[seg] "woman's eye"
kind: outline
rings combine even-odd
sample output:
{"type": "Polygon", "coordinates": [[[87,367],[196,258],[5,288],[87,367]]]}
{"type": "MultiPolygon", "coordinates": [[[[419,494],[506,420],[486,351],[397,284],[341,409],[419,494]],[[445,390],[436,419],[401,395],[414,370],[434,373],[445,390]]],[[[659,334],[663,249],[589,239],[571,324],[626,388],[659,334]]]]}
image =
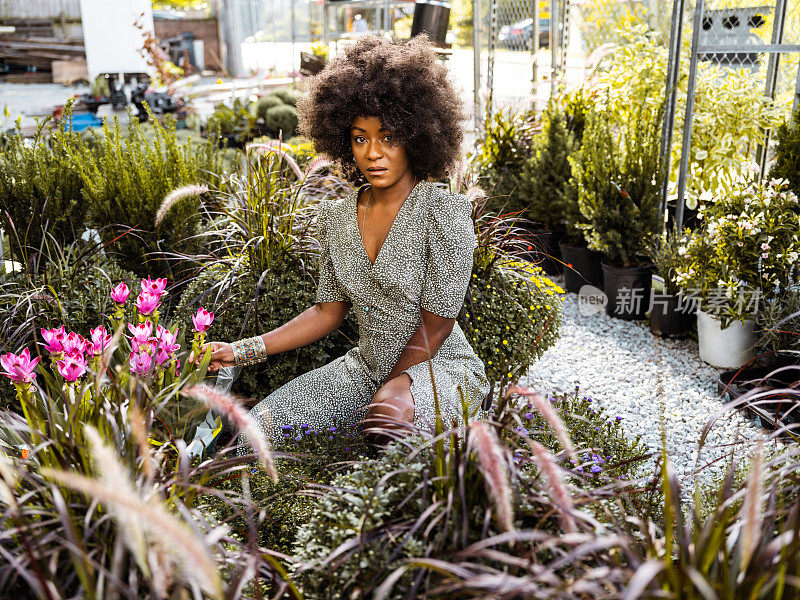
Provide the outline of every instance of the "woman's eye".
{"type": "Polygon", "coordinates": [[[365,140],[363,136],[355,136],[354,141],[357,143],[363,143],[365,140]]]}

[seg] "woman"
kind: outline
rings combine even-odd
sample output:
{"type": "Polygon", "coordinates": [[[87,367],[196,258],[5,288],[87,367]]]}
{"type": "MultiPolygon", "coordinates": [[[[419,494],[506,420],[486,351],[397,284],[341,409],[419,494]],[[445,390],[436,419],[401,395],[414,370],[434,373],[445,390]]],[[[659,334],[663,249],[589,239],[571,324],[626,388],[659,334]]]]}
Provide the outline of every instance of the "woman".
{"type": "Polygon", "coordinates": [[[445,193],[425,180],[446,175],[461,153],[461,102],[447,79],[447,71],[426,39],[397,44],[372,36],[361,39],[312,80],[309,95],[300,102],[301,130],[314,141],[317,151],[337,160],[354,181],[366,183],[348,197],[320,204],[317,225],[321,249],[316,303],[288,323],[262,335],[231,343],[211,342],[211,372],[225,366],[255,364],[270,355],[303,347],[337,330],[350,309],[355,311],[359,328],[359,345],[342,356],[287,383],[259,403],[251,413],[273,439],[286,434],[280,429],[297,423],[320,431],[337,423],[362,423],[381,440],[414,427],[432,426],[435,417],[434,386],[446,424],[463,415],[460,387],[468,399],[471,411],[479,407],[488,391],[484,368],[455,320],[462,307],[471,272],[475,238],[469,201],[464,196],[445,193]]]}

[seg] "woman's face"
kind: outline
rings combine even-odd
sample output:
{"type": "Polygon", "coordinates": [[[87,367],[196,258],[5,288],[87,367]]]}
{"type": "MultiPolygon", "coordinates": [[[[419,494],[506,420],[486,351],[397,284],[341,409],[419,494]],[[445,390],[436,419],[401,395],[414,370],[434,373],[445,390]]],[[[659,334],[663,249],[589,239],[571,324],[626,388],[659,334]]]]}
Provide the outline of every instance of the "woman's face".
{"type": "Polygon", "coordinates": [[[351,129],[351,145],[354,158],[359,169],[373,188],[390,188],[399,182],[407,181],[411,182],[414,178],[405,149],[393,140],[389,131],[383,128],[380,119],[376,117],[358,117],[353,121],[351,129]]]}

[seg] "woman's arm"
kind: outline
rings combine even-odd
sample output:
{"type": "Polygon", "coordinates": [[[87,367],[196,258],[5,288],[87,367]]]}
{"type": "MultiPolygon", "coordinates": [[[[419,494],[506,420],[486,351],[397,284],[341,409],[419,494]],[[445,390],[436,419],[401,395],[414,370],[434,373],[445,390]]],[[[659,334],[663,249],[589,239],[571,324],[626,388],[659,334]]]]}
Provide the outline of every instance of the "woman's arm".
{"type": "MultiPolygon", "coordinates": [[[[317,303],[310,307],[288,322],[262,335],[268,355],[272,355],[292,350],[306,346],[337,330],[348,313],[350,306],[348,302],[337,301],[317,303]]],[[[210,342],[205,348],[211,348],[211,361],[209,365],[209,371],[213,372],[222,367],[233,366],[234,362],[233,352],[229,343],[223,342],[210,342]]]]}
{"type": "Polygon", "coordinates": [[[409,340],[390,373],[383,382],[384,383],[403,373],[404,370],[416,364],[426,361],[435,355],[452,331],[455,324],[455,319],[442,317],[421,308],[422,322],[409,340]]]}

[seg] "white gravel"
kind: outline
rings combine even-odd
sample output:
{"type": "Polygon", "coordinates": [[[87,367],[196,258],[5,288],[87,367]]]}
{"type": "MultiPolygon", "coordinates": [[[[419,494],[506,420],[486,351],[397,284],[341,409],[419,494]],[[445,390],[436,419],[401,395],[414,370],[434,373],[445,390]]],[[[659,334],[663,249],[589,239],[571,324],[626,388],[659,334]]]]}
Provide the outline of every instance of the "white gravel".
{"type": "MultiPolygon", "coordinates": [[[[718,370],[700,360],[696,343],[692,341],[663,339],[653,336],[645,324],[612,318],[603,312],[586,317],[578,312],[576,294],[566,294],[564,298],[564,319],[561,338],[529,370],[527,379],[520,382],[544,393],[570,391],[579,385],[582,394],[594,399],[612,415],[621,415],[626,432],[632,439],[641,434],[644,443],[653,451],[661,449],[661,413],[664,413],[667,450],[685,491],[695,483],[693,475],[697,465],[700,482],[709,483],[726,470],[733,442],[766,438],[767,432],[740,411],[725,411],[715,422],[698,457],[698,444],[704,426],[724,408],[716,392],[718,370]]],[[[736,456],[744,456],[750,443],[736,445],[736,456]]],[[[776,448],[777,442],[769,442],[763,449],[769,453],[776,448]]]]}

